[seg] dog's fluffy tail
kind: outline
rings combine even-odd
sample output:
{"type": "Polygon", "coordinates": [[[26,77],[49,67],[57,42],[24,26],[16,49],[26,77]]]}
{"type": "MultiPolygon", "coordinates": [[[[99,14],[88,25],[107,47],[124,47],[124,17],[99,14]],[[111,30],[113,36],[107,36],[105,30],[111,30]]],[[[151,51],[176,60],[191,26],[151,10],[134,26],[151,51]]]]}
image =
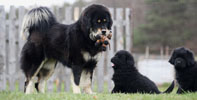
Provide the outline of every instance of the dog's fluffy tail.
{"type": "Polygon", "coordinates": [[[162,92],[165,93],[171,93],[173,91],[175,84],[175,82],[173,81],[166,91],[162,92]]]}
{"type": "Polygon", "coordinates": [[[37,7],[39,8],[35,8],[31,10],[25,15],[23,20],[21,32],[21,36],[23,39],[27,39],[27,38],[31,33],[32,32],[38,32],[43,33],[43,34],[47,32],[50,27],[54,24],[57,23],[56,20],[56,19],[51,11],[46,7],[37,7]]]}

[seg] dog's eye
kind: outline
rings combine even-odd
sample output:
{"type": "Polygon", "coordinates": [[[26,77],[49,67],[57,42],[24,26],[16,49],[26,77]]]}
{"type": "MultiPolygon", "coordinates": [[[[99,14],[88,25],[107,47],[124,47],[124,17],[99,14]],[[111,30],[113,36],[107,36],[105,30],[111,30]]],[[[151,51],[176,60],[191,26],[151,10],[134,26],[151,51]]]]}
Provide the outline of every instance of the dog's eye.
{"type": "Polygon", "coordinates": [[[119,58],[121,58],[121,56],[116,56],[119,58]]]}
{"type": "Polygon", "coordinates": [[[99,23],[102,21],[100,19],[96,21],[99,23]]]}
{"type": "Polygon", "coordinates": [[[104,22],[106,22],[106,19],[103,19],[104,22]]]}

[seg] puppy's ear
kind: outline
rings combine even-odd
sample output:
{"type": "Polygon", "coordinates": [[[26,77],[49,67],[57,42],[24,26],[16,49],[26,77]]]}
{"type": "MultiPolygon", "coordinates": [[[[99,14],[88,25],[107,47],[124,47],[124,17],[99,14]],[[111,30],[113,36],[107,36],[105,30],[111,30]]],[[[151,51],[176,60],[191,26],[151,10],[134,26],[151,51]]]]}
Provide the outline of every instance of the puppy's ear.
{"type": "Polygon", "coordinates": [[[171,57],[169,61],[173,66],[175,61],[174,57],[171,57]]]}
{"type": "Polygon", "coordinates": [[[135,62],[134,61],[133,57],[129,57],[125,60],[127,60],[127,64],[133,66],[135,62]]]}
{"type": "Polygon", "coordinates": [[[173,66],[174,65],[176,56],[176,52],[174,50],[170,59],[169,60],[169,64],[170,62],[173,66]]]}
{"type": "Polygon", "coordinates": [[[194,65],[195,63],[194,55],[192,51],[188,50],[187,51],[187,65],[190,66],[194,65]]]}
{"type": "Polygon", "coordinates": [[[127,60],[127,64],[133,66],[134,65],[134,61],[130,60],[127,60]]]}

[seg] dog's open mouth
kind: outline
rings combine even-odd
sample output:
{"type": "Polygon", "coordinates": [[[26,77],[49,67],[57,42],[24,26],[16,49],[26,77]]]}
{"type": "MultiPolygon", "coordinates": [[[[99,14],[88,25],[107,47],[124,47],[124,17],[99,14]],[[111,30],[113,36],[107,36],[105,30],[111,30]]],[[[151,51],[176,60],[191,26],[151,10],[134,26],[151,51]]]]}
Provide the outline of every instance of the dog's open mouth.
{"type": "Polygon", "coordinates": [[[112,65],[110,66],[115,67],[115,64],[113,63],[110,64],[112,65]]]}
{"type": "Polygon", "coordinates": [[[107,46],[109,46],[109,50],[110,48],[110,44],[109,40],[111,39],[112,35],[112,31],[107,29],[98,29],[95,33],[91,28],[90,31],[90,35],[89,36],[91,40],[96,41],[95,45],[96,47],[100,47],[101,45],[102,49],[101,47],[102,51],[106,51],[107,46]]]}
{"type": "Polygon", "coordinates": [[[100,29],[100,28],[96,30],[90,29],[90,33],[89,36],[91,40],[96,41],[97,40],[97,36],[105,36],[109,39],[111,39],[112,34],[111,36],[112,32],[112,31],[108,29],[100,29]]]}

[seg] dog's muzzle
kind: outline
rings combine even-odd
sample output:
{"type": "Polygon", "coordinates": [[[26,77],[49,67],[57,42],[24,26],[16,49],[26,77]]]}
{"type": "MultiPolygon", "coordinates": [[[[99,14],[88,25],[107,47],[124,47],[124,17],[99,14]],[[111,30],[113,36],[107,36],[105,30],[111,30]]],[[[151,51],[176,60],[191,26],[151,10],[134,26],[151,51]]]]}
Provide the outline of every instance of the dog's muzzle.
{"type": "Polygon", "coordinates": [[[89,36],[91,40],[96,41],[97,40],[97,36],[104,35],[104,36],[108,36],[111,32],[111,30],[105,29],[99,29],[101,28],[97,29],[98,30],[94,31],[91,29],[90,28],[90,32],[89,36]]]}

